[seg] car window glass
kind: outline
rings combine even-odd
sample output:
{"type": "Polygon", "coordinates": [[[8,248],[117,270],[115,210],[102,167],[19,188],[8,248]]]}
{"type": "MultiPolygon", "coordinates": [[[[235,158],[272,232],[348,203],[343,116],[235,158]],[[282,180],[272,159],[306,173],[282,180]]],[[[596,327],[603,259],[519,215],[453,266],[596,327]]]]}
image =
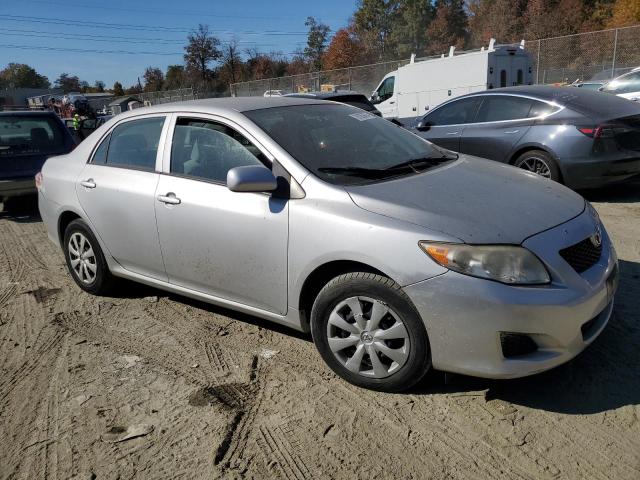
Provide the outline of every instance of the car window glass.
{"type": "Polygon", "coordinates": [[[433,126],[438,126],[464,124],[473,122],[477,108],[478,102],[477,98],[468,98],[454,101],[435,110],[431,113],[425,116],[423,121],[433,126]]]}
{"type": "Polygon", "coordinates": [[[58,152],[65,146],[65,138],[60,124],[55,118],[48,116],[7,115],[0,117],[0,158],[6,156],[42,154],[58,152]]]}
{"type": "Polygon", "coordinates": [[[214,122],[198,119],[180,118],[176,124],[172,144],[170,172],[176,174],[199,178],[226,184],[227,174],[230,169],[241,166],[258,165],[269,165],[268,161],[261,151],[245,137],[226,125],[214,122]]]}
{"type": "Polygon", "coordinates": [[[513,96],[485,96],[478,114],[477,122],[489,122],[509,120],[522,119],[527,118],[532,105],[532,100],[513,96]]]}
{"type": "Polygon", "coordinates": [[[558,110],[558,107],[548,104],[548,103],[532,100],[531,103],[531,108],[528,117],[530,118],[534,118],[548,115],[558,110]]]}
{"type": "Polygon", "coordinates": [[[383,81],[378,90],[378,96],[380,101],[384,101],[392,96],[394,91],[395,77],[389,77],[383,81]]]}
{"type": "Polygon", "coordinates": [[[92,159],[92,164],[105,164],[107,159],[107,155],[111,134],[109,134],[100,144],[96,150],[92,159]]]}
{"type": "Polygon", "coordinates": [[[603,87],[603,91],[610,93],[617,94],[622,94],[635,92],[640,90],[640,72],[636,72],[628,74],[615,79],[603,87]]]}
{"type": "Polygon", "coordinates": [[[165,117],[155,117],[130,121],[117,126],[111,134],[107,155],[106,165],[110,165],[153,171],[155,168],[158,145],[165,117]]]}

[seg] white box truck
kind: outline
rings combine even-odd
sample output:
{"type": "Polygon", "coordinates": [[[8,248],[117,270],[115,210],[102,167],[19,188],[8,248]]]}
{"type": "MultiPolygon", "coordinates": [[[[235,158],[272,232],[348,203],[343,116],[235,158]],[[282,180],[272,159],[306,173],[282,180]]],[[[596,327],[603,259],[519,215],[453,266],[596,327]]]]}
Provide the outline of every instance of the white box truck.
{"type": "Polygon", "coordinates": [[[466,53],[455,55],[455,48],[451,47],[448,55],[433,59],[416,61],[413,54],[410,63],[387,74],[372,94],[371,100],[385,118],[398,119],[417,117],[447,100],[465,94],[488,89],[524,84],[528,85],[532,84],[532,57],[524,48],[524,41],[515,45],[495,45],[495,39],[491,39],[488,48],[466,53]]]}

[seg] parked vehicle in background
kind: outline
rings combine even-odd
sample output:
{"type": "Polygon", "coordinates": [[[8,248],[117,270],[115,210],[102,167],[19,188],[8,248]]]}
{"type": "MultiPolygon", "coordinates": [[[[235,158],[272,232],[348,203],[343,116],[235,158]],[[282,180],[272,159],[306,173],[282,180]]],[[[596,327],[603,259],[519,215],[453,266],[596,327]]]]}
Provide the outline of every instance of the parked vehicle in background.
{"type": "Polygon", "coordinates": [[[588,81],[584,82],[575,82],[569,86],[580,88],[583,88],[587,90],[599,90],[604,84],[603,82],[591,81],[588,81]]]}
{"type": "Polygon", "coordinates": [[[69,131],[55,113],[48,111],[18,111],[16,112],[0,112],[0,201],[4,201],[9,198],[35,193],[36,191],[34,178],[48,157],[69,153],[75,147],[75,143],[69,131]]]}
{"type": "Polygon", "coordinates": [[[455,99],[440,106],[417,120],[411,128],[420,136],[447,149],[510,164],[562,183],[574,189],[599,187],[610,183],[627,179],[640,173],[640,106],[622,99],[585,89],[569,89],[562,87],[538,86],[525,86],[475,93],[455,99]]]}
{"type": "Polygon", "coordinates": [[[380,111],[376,108],[366,96],[360,93],[346,90],[342,91],[338,90],[334,92],[319,92],[299,93],[287,94],[284,96],[288,97],[309,98],[321,100],[327,100],[342,103],[356,107],[378,116],[382,116],[380,111]]]}
{"type": "Polygon", "coordinates": [[[268,90],[262,95],[265,97],[279,97],[284,95],[283,91],[281,90],[268,90]]]}
{"type": "Polygon", "coordinates": [[[636,68],[630,72],[619,76],[602,86],[601,91],[607,93],[612,94],[634,101],[640,101],[640,68],[636,68]]]}
{"type": "Polygon", "coordinates": [[[401,119],[419,116],[450,99],[473,92],[516,85],[529,85],[533,82],[532,71],[532,57],[524,48],[524,41],[519,45],[496,45],[493,38],[487,49],[454,55],[454,46],[450,50],[449,55],[434,59],[415,61],[413,55],[411,62],[386,75],[372,94],[371,101],[385,118],[396,118],[401,119]]]}
{"type": "Polygon", "coordinates": [[[49,237],[63,249],[69,273],[80,288],[94,294],[104,294],[119,276],[268,319],[311,334],[321,356],[336,373],[356,385],[383,391],[404,390],[419,381],[430,368],[492,378],[510,378],[538,373],[570,360],[588,346],[606,326],[612,312],[617,280],[617,260],[610,240],[594,209],[581,196],[556,183],[498,163],[450,153],[395,125],[352,106],[311,99],[243,97],[166,104],[123,114],[102,127],[69,155],[52,158],[43,167],[39,189],[39,208],[49,237]]]}

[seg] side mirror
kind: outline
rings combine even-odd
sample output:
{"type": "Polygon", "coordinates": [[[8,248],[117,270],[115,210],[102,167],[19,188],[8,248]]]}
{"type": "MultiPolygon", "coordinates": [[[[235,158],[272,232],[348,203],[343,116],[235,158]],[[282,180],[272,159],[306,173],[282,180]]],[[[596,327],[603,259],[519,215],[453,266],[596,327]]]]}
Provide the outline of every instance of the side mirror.
{"type": "Polygon", "coordinates": [[[276,178],[270,170],[264,166],[260,165],[251,165],[249,166],[243,166],[230,169],[227,174],[227,186],[231,191],[238,192],[270,192],[276,190],[277,186],[277,182],[276,178]]]}
{"type": "Polygon", "coordinates": [[[379,95],[377,91],[373,91],[371,96],[370,99],[370,101],[374,104],[380,103],[380,99],[379,95]]]}
{"type": "Polygon", "coordinates": [[[415,126],[415,129],[419,131],[427,131],[431,129],[432,123],[428,121],[424,120],[420,120],[415,126]]]}

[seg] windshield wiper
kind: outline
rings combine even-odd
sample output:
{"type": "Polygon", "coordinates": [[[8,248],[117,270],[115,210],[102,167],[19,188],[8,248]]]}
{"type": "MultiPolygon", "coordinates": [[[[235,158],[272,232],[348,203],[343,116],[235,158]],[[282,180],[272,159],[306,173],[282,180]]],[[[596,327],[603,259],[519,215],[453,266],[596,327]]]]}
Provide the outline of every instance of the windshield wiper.
{"type": "Polygon", "coordinates": [[[458,159],[458,154],[451,155],[446,155],[413,159],[388,167],[386,170],[400,170],[410,168],[416,172],[438,165],[445,162],[458,159]]]}
{"type": "Polygon", "coordinates": [[[318,171],[324,173],[345,175],[366,178],[376,179],[388,177],[395,174],[396,172],[389,171],[386,169],[378,169],[359,167],[322,167],[318,169],[318,171]]]}

